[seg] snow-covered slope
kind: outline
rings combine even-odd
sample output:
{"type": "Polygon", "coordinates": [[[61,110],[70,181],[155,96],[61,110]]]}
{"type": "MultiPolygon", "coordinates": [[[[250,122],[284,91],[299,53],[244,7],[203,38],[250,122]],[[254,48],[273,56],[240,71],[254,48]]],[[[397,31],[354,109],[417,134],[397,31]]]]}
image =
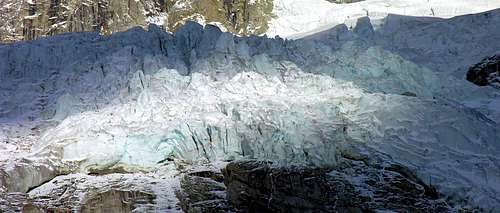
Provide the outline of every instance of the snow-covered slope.
{"type": "Polygon", "coordinates": [[[152,25],[147,32],[140,27],[106,37],[91,33],[66,34],[33,41],[0,46],[0,115],[2,143],[9,151],[18,148],[16,155],[0,158],[1,186],[7,191],[26,191],[59,175],[73,172],[104,173],[111,171],[153,171],[171,159],[193,165],[207,163],[217,164],[235,159],[248,158],[271,160],[287,165],[327,166],[336,164],[336,148],[343,147],[364,159],[374,161],[389,158],[411,169],[421,178],[451,198],[460,198],[487,209],[499,210],[500,178],[500,112],[491,105],[500,95],[496,89],[478,87],[452,74],[466,70],[473,60],[482,58],[500,49],[500,42],[491,42],[499,36],[500,10],[486,13],[446,19],[389,16],[379,22],[379,28],[373,28],[369,18],[360,19],[352,30],[343,24],[297,40],[272,39],[263,37],[238,37],[208,25],[206,27],[190,22],[171,35],[152,25]],[[26,139],[34,143],[30,152],[14,142],[26,139]]]}
{"type": "Polygon", "coordinates": [[[300,37],[327,29],[339,24],[345,24],[351,27],[355,25],[358,18],[367,16],[371,18],[376,25],[389,14],[408,16],[448,18],[468,14],[479,13],[498,8],[500,7],[500,1],[494,0],[481,0],[477,1],[465,0],[367,0],[359,2],[346,4],[334,4],[325,0],[275,0],[273,12],[277,18],[271,20],[267,34],[272,37],[276,35],[288,38],[296,38],[300,37]]]}

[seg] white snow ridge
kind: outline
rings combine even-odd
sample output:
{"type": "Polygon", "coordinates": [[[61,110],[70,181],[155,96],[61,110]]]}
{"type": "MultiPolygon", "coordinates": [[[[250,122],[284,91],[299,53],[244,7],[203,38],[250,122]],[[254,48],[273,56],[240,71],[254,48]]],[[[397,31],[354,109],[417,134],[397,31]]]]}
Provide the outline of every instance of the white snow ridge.
{"type": "MultiPolygon", "coordinates": [[[[495,212],[500,211],[500,109],[491,106],[500,99],[500,92],[492,87],[478,87],[464,80],[467,67],[500,50],[500,10],[448,19],[388,15],[379,20],[375,29],[368,17],[359,18],[352,29],[343,24],[293,40],[252,36],[238,37],[210,25],[202,26],[190,21],[172,35],[151,24],[147,31],[137,28],[107,36],[90,33],[70,33],[32,41],[0,45],[0,193],[28,192],[28,199],[34,199],[56,193],[54,187],[71,180],[79,187],[100,186],[108,181],[155,194],[165,202],[155,211],[163,211],[177,202],[172,191],[160,193],[168,183],[177,188],[175,168],[168,161],[194,166],[210,164],[216,167],[237,159],[255,159],[272,161],[282,165],[331,166],[337,164],[338,146],[353,146],[369,160],[382,155],[411,169],[420,178],[451,200],[465,199],[473,205],[495,212]],[[137,186],[142,181],[157,184],[160,188],[137,186]],[[96,177],[88,174],[103,174],[115,171],[135,174],[108,174],[96,177]]],[[[86,202],[80,196],[75,202],[86,202]]]]}

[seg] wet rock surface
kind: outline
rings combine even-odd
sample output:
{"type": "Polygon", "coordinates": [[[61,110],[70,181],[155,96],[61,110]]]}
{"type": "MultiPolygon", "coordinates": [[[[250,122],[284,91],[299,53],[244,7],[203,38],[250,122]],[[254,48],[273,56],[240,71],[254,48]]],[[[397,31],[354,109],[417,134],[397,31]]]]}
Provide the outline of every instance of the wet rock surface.
{"type": "Polygon", "coordinates": [[[480,62],[470,67],[465,78],[469,81],[477,85],[481,86],[485,86],[489,85],[500,89],[500,53],[495,55],[484,59],[480,62]]]}
{"type": "Polygon", "coordinates": [[[180,201],[180,205],[184,212],[227,212],[231,211],[226,199],[226,188],[223,182],[223,177],[221,173],[217,171],[209,171],[193,172],[184,175],[180,183],[181,189],[175,193],[180,201]]]}
{"type": "Polygon", "coordinates": [[[246,161],[232,162],[223,170],[229,201],[238,211],[247,212],[369,212],[373,211],[420,212],[449,212],[453,209],[436,191],[432,186],[426,185],[412,174],[409,170],[396,164],[384,166],[370,165],[363,161],[344,158],[340,160],[338,166],[329,168],[279,167],[270,162],[256,161],[246,161]]]}

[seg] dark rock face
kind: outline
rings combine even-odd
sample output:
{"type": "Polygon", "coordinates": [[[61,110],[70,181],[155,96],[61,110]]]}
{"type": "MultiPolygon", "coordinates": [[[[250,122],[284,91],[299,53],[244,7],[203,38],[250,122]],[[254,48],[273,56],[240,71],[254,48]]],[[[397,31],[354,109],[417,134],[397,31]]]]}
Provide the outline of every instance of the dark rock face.
{"type": "Polygon", "coordinates": [[[159,9],[164,7],[165,3],[162,4],[158,1],[128,1],[106,0],[72,1],[74,0],[36,0],[32,1],[10,1],[9,8],[4,7],[9,3],[0,2],[0,11],[6,14],[6,18],[7,22],[0,25],[0,41],[31,40],[43,36],[53,35],[66,32],[97,31],[107,33],[126,30],[132,26],[144,25],[147,15],[154,15],[160,13],[159,9]]]}
{"type": "Polygon", "coordinates": [[[496,54],[496,55],[483,59],[480,63],[476,64],[469,68],[466,77],[467,80],[477,85],[481,86],[485,86],[490,85],[495,87],[500,88],[500,54],[496,54]]]}
{"type": "Polygon", "coordinates": [[[181,181],[181,190],[176,192],[176,196],[180,201],[180,205],[183,211],[188,213],[217,212],[227,212],[230,210],[226,200],[226,188],[222,182],[223,178],[222,174],[212,171],[204,171],[200,172],[193,172],[185,175],[181,181]]]}
{"type": "Polygon", "coordinates": [[[67,32],[78,32],[89,31],[107,34],[126,30],[135,26],[146,26],[150,23],[162,24],[168,30],[173,31],[184,24],[185,20],[204,20],[208,23],[213,22],[219,23],[231,32],[239,34],[263,34],[267,29],[267,23],[271,17],[273,0],[258,0],[251,3],[246,0],[199,0],[195,1],[175,0],[88,0],[84,1],[68,0],[35,0],[31,1],[3,0],[0,4],[0,42],[11,42],[21,40],[30,40],[45,36],[49,36],[67,32]]]}
{"type": "Polygon", "coordinates": [[[360,212],[380,210],[388,210],[400,212],[443,212],[450,211],[450,206],[438,196],[437,192],[431,187],[426,185],[412,174],[405,168],[395,164],[387,167],[380,167],[369,165],[362,161],[346,159],[341,159],[337,167],[329,169],[324,168],[278,167],[269,162],[255,161],[244,161],[230,163],[223,171],[225,183],[227,187],[227,197],[229,201],[238,211],[249,212],[360,212]]]}

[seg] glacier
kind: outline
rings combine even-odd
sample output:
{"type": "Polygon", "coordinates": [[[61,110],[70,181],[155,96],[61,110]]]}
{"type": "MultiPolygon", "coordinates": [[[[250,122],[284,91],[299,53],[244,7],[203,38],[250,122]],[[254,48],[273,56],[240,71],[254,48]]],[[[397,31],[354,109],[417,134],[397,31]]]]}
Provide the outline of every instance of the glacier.
{"type": "Polygon", "coordinates": [[[494,41],[499,35],[500,10],[447,19],[388,15],[378,26],[374,26],[369,18],[360,18],[352,29],[342,24],[327,30],[293,40],[253,36],[241,37],[225,32],[214,26],[189,22],[174,33],[165,32],[152,24],[147,31],[137,28],[107,36],[90,33],[69,33],[27,42],[0,45],[0,100],[1,148],[8,150],[0,159],[1,190],[26,192],[60,175],[73,173],[140,172],[154,171],[170,161],[186,165],[219,164],[237,159],[258,159],[271,160],[282,165],[328,166],[336,164],[339,149],[375,161],[390,159],[412,169],[418,176],[451,198],[465,198],[474,204],[498,212],[500,204],[500,111],[494,103],[500,99],[500,92],[493,88],[479,88],[463,79],[468,66],[500,49],[500,43],[494,41]],[[18,132],[28,128],[25,135],[18,132]]]}

